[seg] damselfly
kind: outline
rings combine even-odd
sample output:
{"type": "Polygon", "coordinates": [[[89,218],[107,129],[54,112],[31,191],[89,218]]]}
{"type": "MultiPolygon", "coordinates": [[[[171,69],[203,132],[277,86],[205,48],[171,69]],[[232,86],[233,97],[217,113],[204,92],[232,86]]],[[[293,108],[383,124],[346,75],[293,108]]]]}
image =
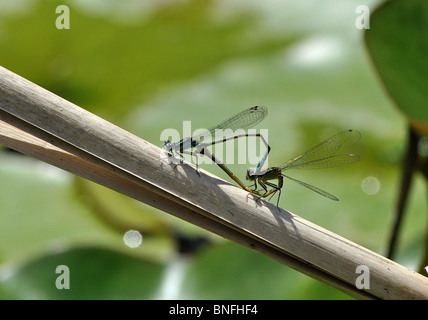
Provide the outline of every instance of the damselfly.
{"type": "Polygon", "coordinates": [[[212,145],[243,137],[255,136],[260,138],[268,149],[261,161],[262,166],[270,150],[270,147],[264,137],[259,133],[252,134],[248,133],[243,133],[235,132],[239,129],[245,129],[254,126],[260,122],[266,117],[268,112],[266,107],[262,106],[254,106],[243,111],[235,115],[215,126],[191,137],[188,137],[174,143],[168,140],[164,144],[163,149],[167,152],[169,156],[175,156],[177,153],[183,161],[184,157],[183,154],[187,154],[196,157],[196,166],[198,170],[197,154],[205,155],[209,157],[233,179],[245,189],[248,191],[247,189],[225,165],[206,148],[212,145]],[[231,135],[232,136],[225,136],[219,140],[206,142],[214,137],[219,132],[231,135]]]}
{"type": "Polygon", "coordinates": [[[319,188],[283,174],[284,171],[292,169],[314,169],[336,167],[351,164],[360,160],[359,156],[348,152],[350,147],[357,143],[361,135],[359,131],[350,129],[337,134],[325,140],[304,153],[292,159],[277,167],[271,167],[264,171],[258,171],[247,170],[246,179],[254,182],[251,192],[262,197],[272,196],[279,191],[277,206],[278,206],[282,188],[284,183],[283,176],[327,198],[337,201],[340,200],[333,195],[319,188]],[[258,182],[265,192],[262,195],[257,189],[258,182]],[[278,180],[277,184],[268,181],[271,180],[278,180]],[[267,187],[271,188],[269,191],[267,187]]]}

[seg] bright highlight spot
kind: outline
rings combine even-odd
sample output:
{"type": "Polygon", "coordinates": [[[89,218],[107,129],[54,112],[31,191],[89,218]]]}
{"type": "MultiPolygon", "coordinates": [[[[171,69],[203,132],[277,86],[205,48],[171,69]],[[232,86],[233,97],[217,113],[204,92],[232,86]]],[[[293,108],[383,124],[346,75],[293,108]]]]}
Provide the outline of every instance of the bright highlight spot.
{"type": "Polygon", "coordinates": [[[126,232],[124,236],[124,241],[126,245],[132,248],[135,248],[139,246],[142,242],[142,236],[138,231],[132,230],[130,230],[126,232]]]}
{"type": "Polygon", "coordinates": [[[337,39],[331,38],[315,38],[307,39],[301,42],[290,48],[287,54],[287,57],[289,61],[295,64],[305,66],[310,66],[321,65],[327,62],[337,60],[343,54],[343,50],[342,45],[337,39]]]}
{"type": "Polygon", "coordinates": [[[375,177],[371,176],[364,178],[361,183],[361,188],[363,192],[369,195],[374,195],[378,193],[380,189],[380,184],[379,180],[375,177]]]}
{"type": "Polygon", "coordinates": [[[182,257],[178,257],[170,261],[165,270],[158,290],[154,297],[155,300],[174,300],[180,298],[180,293],[183,289],[185,285],[185,279],[189,265],[189,260],[182,257]]]}

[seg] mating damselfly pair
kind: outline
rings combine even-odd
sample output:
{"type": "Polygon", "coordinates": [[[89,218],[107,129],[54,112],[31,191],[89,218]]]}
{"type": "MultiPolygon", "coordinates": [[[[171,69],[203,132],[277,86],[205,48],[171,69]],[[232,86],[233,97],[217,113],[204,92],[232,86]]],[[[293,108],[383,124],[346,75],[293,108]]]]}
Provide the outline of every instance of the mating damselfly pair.
{"type": "MultiPolygon", "coordinates": [[[[171,157],[178,154],[182,160],[186,154],[197,157],[198,154],[207,156],[221,168],[225,173],[245,190],[262,198],[270,196],[272,197],[278,192],[277,206],[278,206],[282,188],[284,183],[284,177],[320,194],[327,198],[337,201],[337,197],[319,188],[296,179],[284,174],[285,171],[293,169],[315,169],[336,167],[354,163],[360,160],[359,156],[349,153],[352,146],[357,143],[361,135],[359,131],[350,129],[334,135],[318,144],[304,153],[278,166],[266,169],[262,169],[265,162],[271,149],[264,137],[258,133],[252,134],[248,133],[236,134],[232,134],[238,129],[247,129],[256,125],[266,117],[268,112],[266,107],[262,106],[256,106],[247,109],[235,115],[215,126],[191,137],[185,138],[177,142],[166,141],[163,148],[171,157]],[[249,136],[259,137],[268,150],[261,158],[255,169],[247,169],[246,180],[252,181],[252,185],[247,186],[221,161],[207,147],[220,143],[249,136]],[[217,130],[230,129],[231,136],[206,143],[207,138],[214,136],[217,130]],[[273,180],[277,180],[276,184],[270,181],[273,180]],[[263,188],[258,190],[258,184],[263,188]]],[[[198,165],[196,169],[198,172],[198,165]]]]}

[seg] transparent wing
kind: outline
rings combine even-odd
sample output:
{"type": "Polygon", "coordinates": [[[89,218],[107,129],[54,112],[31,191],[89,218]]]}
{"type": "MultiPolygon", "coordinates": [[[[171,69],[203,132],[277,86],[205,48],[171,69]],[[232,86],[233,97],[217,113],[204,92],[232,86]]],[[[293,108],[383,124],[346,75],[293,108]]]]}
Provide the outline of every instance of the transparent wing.
{"type": "Polygon", "coordinates": [[[325,140],[304,153],[294,158],[279,166],[280,170],[295,169],[313,169],[335,167],[354,163],[360,160],[360,157],[354,154],[347,153],[351,147],[357,143],[361,136],[359,131],[350,129],[339,133],[325,140]]]}
{"type": "Polygon", "coordinates": [[[321,189],[314,186],[301,181],[282,174],[282,176],[283,176],[305,187],[325,197],[335,201],[338,201],[339,199],[333,195],[321,189]]]}
{"type": "Polygon", "coordinates": [[[214,137],[217,130],[224,130],[229,129],[232,131],[239,129],[246,129],[252,127],[256,125],[264,119],[267,115],[268,111],[266,107],[262,106],[254,106],[243,111],[235,115],[215,126],[199,134],[192,137],[192,140],[199,142],[203,138],[204,141],[207,138],[214,137]]]}

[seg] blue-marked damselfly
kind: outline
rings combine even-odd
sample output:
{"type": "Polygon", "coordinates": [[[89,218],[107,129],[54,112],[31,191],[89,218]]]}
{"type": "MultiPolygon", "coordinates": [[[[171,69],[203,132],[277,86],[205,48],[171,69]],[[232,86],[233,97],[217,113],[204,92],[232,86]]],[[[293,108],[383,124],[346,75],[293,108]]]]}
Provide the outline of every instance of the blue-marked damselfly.
{"type": "Polygon", "coordinates": [[[184,154],[195,156],[196,162],[196,170],[198,170],[197,155],[199,154],[208,156],[214,162],[245,190],[249,191],[249,189],[223,164],[224,163],[206,148],[210,146],[243,137],[251,137],[249,136],[259,137],[266,147],[267,151],[258,165],[262,166],[267,158],[267,155],[270,151],[270,147],[264,137],[259,133],[236,133],[237,130],[250,128],[256,125],[266,117],[268,112],[267,108],[263,106],[254,106],[243,111],[233,116],[213,127],[193,136],[184,138],[177,142],[172,142],[168,140],[164,142],[163,150],[167,152],[170,157],[175,156],[177,153],[183,161],[184,157],[184,154]],[[206,142],[216,136],[218,132],[229,134],[229,135],[217,140],[206,142]]]}

